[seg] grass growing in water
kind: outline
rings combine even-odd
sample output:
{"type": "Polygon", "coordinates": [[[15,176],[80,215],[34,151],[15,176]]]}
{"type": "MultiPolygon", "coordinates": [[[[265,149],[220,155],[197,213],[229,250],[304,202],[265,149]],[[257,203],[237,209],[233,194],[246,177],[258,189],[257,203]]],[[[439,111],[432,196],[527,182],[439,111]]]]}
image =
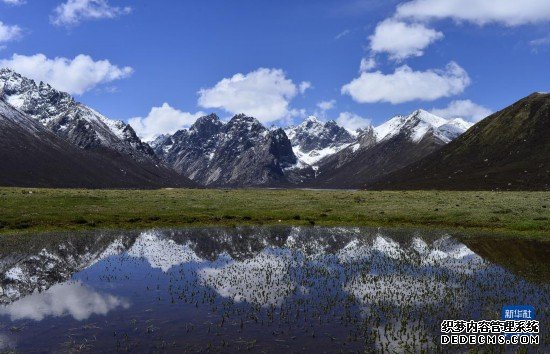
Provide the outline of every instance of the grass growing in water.
{"type": "Polygon", "coordinates": [[[0,233],[12,233],[99,228],[141,228],[179,226],[206,226],[210,225],[229,226],[262,224],[351,226],[420,227],[477,231],[488,231],[505,234],[550,239],[550,192],[492,192],[410,191],[355,191],[309,190],[229,189],[104,190],[45,189],[0,188],[0,233]]]}

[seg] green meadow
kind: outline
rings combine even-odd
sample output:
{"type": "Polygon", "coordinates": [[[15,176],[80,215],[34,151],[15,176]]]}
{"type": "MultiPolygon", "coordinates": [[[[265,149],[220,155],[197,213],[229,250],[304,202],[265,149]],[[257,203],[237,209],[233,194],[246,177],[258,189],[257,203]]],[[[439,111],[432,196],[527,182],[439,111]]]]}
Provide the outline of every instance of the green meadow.
{"type": "Polygon", "coordinates": [[[550,239],[550,192],[497,192],[409,191],[288,190],[262,189],[173,189],[151,190],[99,190],[0,188],[0,233],[6,234],[89,229],[132,229],[162,227],[265,225],[293,225],[403,227],[445,229],[467,232],[489,233],[550,239]]]}

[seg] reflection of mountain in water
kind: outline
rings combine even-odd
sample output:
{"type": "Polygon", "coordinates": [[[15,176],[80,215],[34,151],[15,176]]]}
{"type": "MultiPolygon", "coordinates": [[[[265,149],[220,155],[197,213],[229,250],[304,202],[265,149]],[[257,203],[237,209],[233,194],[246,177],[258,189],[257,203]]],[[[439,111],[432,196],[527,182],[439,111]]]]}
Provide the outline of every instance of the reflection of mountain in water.
{"type": "MultiPolygon", "coordinates": [[[[228,272],[238,279],[237,273],[260,279],[265,277],[257,273],[267,269],[274,274],[280,274],[291,262],[297,262],[288,252],[312,259],[336,256],[343,264],[369,258],[376,254],[392,259],[407,259],[419,266],[435,266],[472,272],[470,268],[460,268],[460,264],[468,263],[472,267],[481,266],[483,260],[463,244],[443,234],[436,236],[418,235],[411,237],[410,232],[351,228],[252,228],[227,229],[191,229],[144,232],[138,235],[126,234],[119,236],[112,234],[103,234],[85,238],[71,237],[61,243],[46,245],[32,254],[3,252],[3,257],[0,261],[1,284],[0,289],[0,303],[8,303],[37,290],[46,290],[52,285],[69,279],[72,274],[89,267],[102,259],[125,252],[131,257],[147,259],[151,266],[166,272],[171,268],[186,263],[207,263],[220,259],[216,267],[205,266],[199,273],[205,283],[219,289],[221,294],[231,295],[231,287],[216,285],[224,282],[215,278],[226,278],[228,272]]],[[[287,292],[295,286],[287,283],[283,292],[287,292]]],[[[243,294],[236,296],[232,298],[244,298],[243,294]]],[[[300,262],[294,266],[304,266],[300,262]]]]}
{"type": "Polygon", "coordinates": [[[35,291],[43,291],[58,283],[68,280],[73,274],[89,267],[101,260],[124,251],[132,241],[132,235],[115,236],[110,234],[100,234],[92,236],[69,236],[58,243],[44,244],[44,240],[40,240],[37,244],[30,246],[30,250],[23,251],[17,250],[9,254],[9,249],[2,250],[3,257],[0,261],[0,304],[9,303],[35,291]]]}
{"type": "Polygon", "coordinates": [[[437,347],[437,331],[441,320],[448,318],[477,319],[499,317],[493,311],[509,301],[519,301],[538,305],[548,303],[548,286],[531,284],[500,267],[486,261],[458,240],[444,233],[427,234],[423,232],[352,228],[280,228],[195,229],[148,231],[137,234],[102,234],[90,237],[67,237],[51,243],[38,243],[25,252],[2,249],[0,261],[0,299],[6,306],[0,306],[0,315],[8,315],[12,320],[70,316],[76,320],[85,320],[94,315],[108,315],[118,309],[124,311],[132,303],[132,312],[168,297],[172,304],[179,300],[194,307],[212,307],[213,318],[225,317],[241,316],[241,329],[244,319],[280,324],[280,328],[320,325],[331,322],[339,328],[349,328],[348,338],[362,338],[368,348],[375,350],[401,351],[404,347],[430,349],[437,347]],[[128,283],[118,283],[118,279],[129,279],[137,268],[141,270],[132,291],[142,292],[148,279],[158,279],[154,293],[143,292],[141,301],[132,302],[131,293],[121,291],[128,283]],[[95,290],[81,278],[72,276],[88,268],[111,283],[102,291],[95,290]],[[165,281],[168,289],[160,287],[165,281]]]}

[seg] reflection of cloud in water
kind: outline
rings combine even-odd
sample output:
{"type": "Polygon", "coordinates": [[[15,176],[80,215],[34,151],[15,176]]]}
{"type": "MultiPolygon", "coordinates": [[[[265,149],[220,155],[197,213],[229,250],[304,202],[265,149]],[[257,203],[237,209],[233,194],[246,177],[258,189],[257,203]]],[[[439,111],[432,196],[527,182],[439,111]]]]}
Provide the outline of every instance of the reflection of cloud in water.
{"type": "Polygon", "coordinates": [[[289,274],[289,269],[295,262],[290,252],[270,249],[272,250],[265,250],[254,257],[244,261],[229,261],[221,267],[209,267],[198,270],[198,277],[204,285],[209,286],[216,290],[220,296],[232,299],[237,302],[246,301],[258,305],[281,305],[286,297],[292,293],[296,286],[291,280],[289,274]]]}
{"type": "Polygon", "coordinates": [[[30,320],[40,321],[49,316],[59,317],[69,315],[79,321],[88,319],[91,315],[105,315],[111,311],[119,307],[124,308],[128,308],[129,304],[126,300],[107,294],[101,294],[85,286],[79,282],[72,282],[54,285],[46,291],[41,293],[34,293],[10,304],[6,306],[0,307],[0,315],[9,315],[11,320],[32,319],[30,320]]]}
{"type": "Polygon", "coordinates": [[[200,262],[201,260],[188,245],[181,245],[170,239],[162,238],[160,233],[153,231],[142,233],[137,239],[133,246],[127,252],[129,256],[133,257],[146,259],[150,264],[152,268],[158,268],[165,272],[175,266],[188,262],[200,262]]]}

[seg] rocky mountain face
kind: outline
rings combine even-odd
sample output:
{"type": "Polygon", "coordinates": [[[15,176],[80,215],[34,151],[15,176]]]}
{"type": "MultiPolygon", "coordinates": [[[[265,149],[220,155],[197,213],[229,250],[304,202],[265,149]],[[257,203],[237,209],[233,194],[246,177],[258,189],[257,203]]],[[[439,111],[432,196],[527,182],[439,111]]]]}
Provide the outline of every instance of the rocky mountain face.
{"type": "Polygon", "coordinates": [[[339,152],[320,161],[316,179],[311,182],[312,186],[319,187],[357,188],[363,186],[367,183],[413,163],[437,150],[463,133],[472,125],[461,119],[446,120],[422,110],[418,110],[407,116],[397,116],[374,128],[364,130],[359,136],[357,142],[348,146],[339,152]]]}
{"type": "Polygon", "coordinates": [[[181,187],[194,185],[191,181],[162,165],[150,147],[139,139],[131,127],[121,122],[112,121],[76,101],[66,93],[61,93],[42,83],[38,84],[7,69],[0,69],[0,155],[2,167],[0,171],[0,184],[6,186],[96,188],[136,188],[181,187]]]}
{"type": "Polygon", "coordinates": [[[155,152],[170,166],[178,172],[192,180],[207,186],[262,186],[287,184],[289,179],[285,169],[295,164],[297,160],[293,152],[290,140],[282,129],[267,130],[257,119],[243,115],[234,116],[228,123],[222,123],[216,115],[212,114],[198,119],[188,130],[181,130],[170,136],[166,136],[156,140],[153,145],[155,152]]]}
{"type": "Polygon", "coordinates": [[[550,112],[550,93],[535,93],[490,116],[478,123],[465,133],[441,149],[411,165],[394,172],[384,178],[369,184],[369,188],[394,189],[418,189],[433,188],[437,189],[528,190],[550,190],[550,112]]]}
{"type": "Polygon", "coordinates": [[[300,125],[289,127],[285,131],[291,142],[295,154],[301,163],[310,166],[315,166],[318,161],[341,150],[348,145],[356,141],[356,137],[332,120],[325,123],[321,122],[313,116],[308,118],[300,125]]]}

